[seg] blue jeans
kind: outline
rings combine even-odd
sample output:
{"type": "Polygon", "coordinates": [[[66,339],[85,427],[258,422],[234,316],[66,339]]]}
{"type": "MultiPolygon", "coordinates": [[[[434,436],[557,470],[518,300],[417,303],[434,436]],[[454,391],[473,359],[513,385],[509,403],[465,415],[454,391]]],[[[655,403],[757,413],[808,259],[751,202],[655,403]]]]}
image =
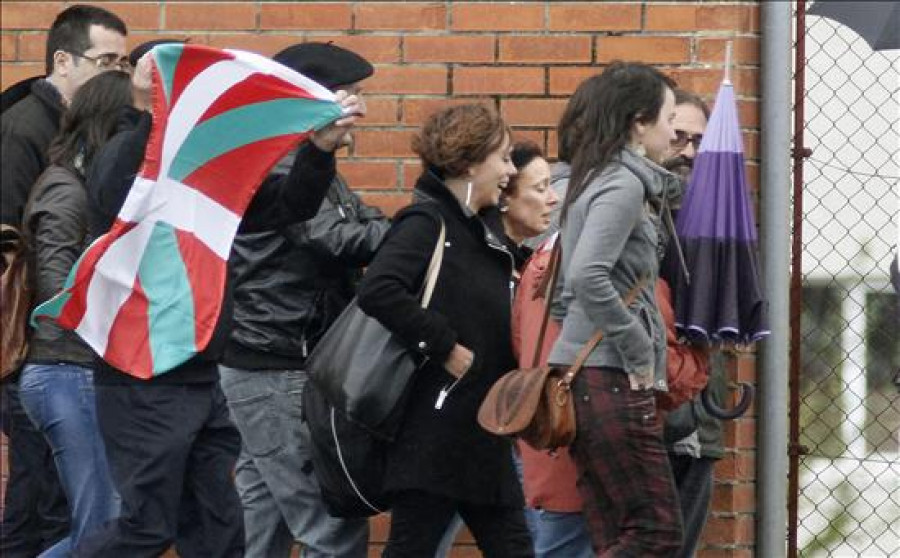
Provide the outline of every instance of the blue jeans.
{"type": "Polygon", "coordinates": [[[526,519],[533,538],[536,558],[592,558],[596,555],[592,548],[590,536],[586,522],[580,512],[557,512],[526,508],[526,519]]]}
{"type": "Polygon", "coordinates": [[[92,369],[70,364],[26,364],[20,379],[20,397],[25,411],[36,428],[42,432],[51,447],[62,485],[70,504],[71,516],[71,529],[69,535],[40,555],[43,557],[67,556],[82,538],[104,523],[118,516],[120,501],[111,479],[104,444],[98,427],[92,369]]]}
{"type": "Polygon", "coordinates": [[[303,558],[325,557],[364,558],[367,554],[369,530],[366,519],[343,519],[331,517],[325,509],[309,457],[309,434],[302,417],[301,391],[308,377],[305,372],[297,370],[275,371],[247,371],[220,366],[220,384],[227,400],[231,415],[242,437],[241,453],[236,466],[235,481],[243,507],[247,558],[287,558],[295,541],[303,543],[303,558]]]}

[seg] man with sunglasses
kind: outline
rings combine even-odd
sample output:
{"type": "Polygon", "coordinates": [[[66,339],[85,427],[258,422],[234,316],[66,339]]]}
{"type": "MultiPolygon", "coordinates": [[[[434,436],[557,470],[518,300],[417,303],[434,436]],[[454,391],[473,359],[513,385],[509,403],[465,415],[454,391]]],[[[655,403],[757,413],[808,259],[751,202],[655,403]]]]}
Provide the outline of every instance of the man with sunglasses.
{"type": "MultiPolygon", "coordinates": [[[[677,489],[683,518],[683,545],[675,557],[693,557],[706,522],[713,489],[714,463],[724,455],[721,422],[707,414],[698,396],[682,405],[667,415],[664,427],[664,436],[677,489]]],[[[664,166],[681,177],[686,184],[693,170],[694,161],[700,146],[710,113],[709,108],[697,95],[678,89],[675,93],[676,106],[673,124],[677,138],[671,142],[670,157],[664,162],[664,166]]],[[[725,384],[722,360],[717,352],[712,352],[709,359],[707,387],[713,400],[721,406],[724,401],[725,384]]]]}
{"type": "MultiPolygon", "coordinates": [[[[92,6],[74,5],[59,13],[49,31],[46,44],[46,76],[31,78],[14,85],[2,93],[0,164],[0,223],[19,229],[29,190],[47,165],[47,150],[58,130],[61,116],[72,97],[82,84],[102,71],[124,68],[126,26],[120,18],[107,10],[92,6]]],[[[2,426],[9,440],[9,475],[5,494],[0,542],[0,554],[6,558],[30,557],[40,554],[69,532],[69,510],[47,442],[31,424],[20,403],[17,373],[4,380],[2,387],[2,426]]]]}

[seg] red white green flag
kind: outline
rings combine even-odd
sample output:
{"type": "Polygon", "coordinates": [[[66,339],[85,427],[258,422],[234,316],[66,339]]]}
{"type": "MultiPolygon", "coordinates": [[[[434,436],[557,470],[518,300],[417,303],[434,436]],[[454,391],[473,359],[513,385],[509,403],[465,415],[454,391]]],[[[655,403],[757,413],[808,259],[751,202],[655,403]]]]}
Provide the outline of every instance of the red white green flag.
{"type": "Polygon", "coordinates": [[[142,167],[112,228],[88,248],[72,269],[62,292],[34,310],[33,319],[54,318],[62,327],[76,331],[109,364],[136,377],[148,379],[171,370],[204,349],[211,338],[221,310],[229,252],[241,218],[256,190],[273,165],[308,135],[341,117],[341,108],[330,91],[302,75],[259,55],[187,44],[165,44],[153,48],[153,125],[142,167]]]}

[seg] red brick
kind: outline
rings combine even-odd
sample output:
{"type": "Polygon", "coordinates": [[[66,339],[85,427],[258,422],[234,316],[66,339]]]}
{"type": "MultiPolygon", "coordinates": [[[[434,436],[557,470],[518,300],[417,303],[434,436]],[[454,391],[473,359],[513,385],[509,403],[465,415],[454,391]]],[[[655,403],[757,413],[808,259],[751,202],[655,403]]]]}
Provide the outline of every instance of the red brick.
{"type": "Polygon", "coordinates": [[[442,63],[459,62],[493,62],[495,58],[495,38],[488,36],[410,36],[403,38],[404,62],[438,62],[442,63]]]}
{"type": "Polygon", "coordinates": [[[280,34],[238,33],[221,34],[217,33],[208,35],[208,45],[220,48],[230,48],[250,51],[267,56],[272,56],[283,49],[300,41],[296,35],[280,34]]]}
{"type": "Polygon", "coordinates": [[[0,29],[30,29],[45,30],[49,28],[58,13],[64,9],[64,3],[59,1],[23,2],[9,2],[5,1],[0,4],[0,29]]]}
{"type": "Polygon", "coordinates": [[[725,481],[746,481],[753,480],[755,475],[755,452],[751,451],[727,451],[724,457],[716,462],[715,471],[715,478],[725,481]]]}
{"type": "Polygon", "coordinates": [[[376,67],[375,75],[366,81],[366,91],[374,93],[401,94],[445,94],[447,90],[447,68],[436,66],[402,66],[386,65],[376,67]]]}
{"type": "Polygon", "coordinates": [[[543,4],[511,3],[468,3],[466,4],[453,4],[451,15],[451,28],[457,31],[490,30],[521,31],[536,30],[544,29],[544,8],[543,4]]]}
{"type": "Polygon", "coordinates": [[[387,162],[362,160],[356,159],[352,160],[342,161],[338,164],[338,171],[354,190],[393,190],[397,188],[398,176],[398,163],[394,161],[387,162]]]}
{"type": "Polygon", "coordinates": [[[0,35],[0,60],[5,61],[14,61],[18,58],[17,39],[17,35],[3,33],[5,34],[0,35]]]}
{"type": "Polygon", "coordinates": [[[428,116],[441,109],[451,106],[473,103],[481,103],[493,106],[493,102],[489,99],[482,99],[467,97],[460,98],[434,97],[405,97],[402,102],[402,123],[407,126],[419,126],[425,121],[428,116]]]}
{"type": "Polygon", "coordinates": [[[396,35],[327,35],[323,36],[310,34],[306,36],[308,41],[331,42],[355,52],[364,57],[374,64],[400,62],[400,37],[396,35]]]}
{"type": "Polygon", "coordinates": [[[588,36],[557,36],[553,37],[539,36],[502,36],[499,40],[499,60],[503,62],[536,63],[567,62],[580,63],[590,63],[592,56],[592,39],[588,36]]]}
{"type": "Polygon", "coordinates": [[[385,513],[369,518],[370,532],[369,542],[386,542],[388,537],[390,521],[390,513],[385,513]]]}
{"type": "Polygon", "coordinates": [[[723,443],[729,447],[740,449],[754,448],[756,444],[756,420],[745,416],[739,419],[731,421],[725,421],[723,424],[724,431],[723,436],[723,443]]]}
{"type": "Polygon", "coordinates": [[[511,67],[507,68],[491,67],[456,67],[453,73],[453,94],[543,94],[545,90],[544,68],[523,68],[511,67]]]}
{"type": "Polygon", "coordinates": [[[435,3],[365,3],[359,2],[357,6],[354,29],[363,30],[411,30],[418,31],[428,29],[446,29],[447,13],[446,8],[443,4],[435,3]]]}
{"type": "Polygon", "coordinates": [[[720,39],[697,37],[697,62],[704,63],[724,64],[725,58],[726,42],[733,42],[732,57],[734,65],[758,65],[760,61],[760,43],[758,37],[720,39]]]}
{"type": "Polygon", "coordinates": [[[164,16],[165,24],[165,29],[174,30],[252,30],[256,29],[257,5],[250,3],[217,3],[213,6],[207,3],[190,3],[170,3],[166,4],[164,16]]]}
{"type": "Polygon", "coordinates": [[[543,130],[530,129],[514,128],[512,136],[513,141],[530,141],[536,143],[546,154],[546,132],[543,130]]]}
{"type": "Polygon", "coordinates": [[[549,29],[555,31],[624,31],[641,29],[641,5],[633,4],[562,3],[552,2],[549,7],[549,29]]]}
{"type": "Polygon", "coordinates": [[[755,509],[755,484],[717,484],[714,490],[712,502],[712,509],[721,512],[753,512],[755,509]]]}
{"type": "Polygon", "coordinates": [[[644,29],[650,31],[696,31],[699,29],[697,23],[697,7],[692,5],[662,5],[650,3],[646,6],[645,26],[644,29]]]}
{"type": "Polygon", "coordinates": [[[422,165],[420,160],[416,159],[416,160],[405,161],[403,164],[402,173],[402,189],[405,191],[414,189],[417,180],[422,173],[422,165]]]}
{"type": "Polygon", "coordinates": [[[585,79],[602,72],[603,68],[598,66],[574,67],[569,67],[549,67],[549,93],[552,95],[571,95],[575,90],[585,79]]]}
{"type": "Polygon", "coordinates": [[[745,127],[754,128],[760,128],[760,100],[737,100],[738,110],[738,115],[740,124],[745,127]]]}
{"type": "Polygon", "coordinates": [[[356,142],[354,146],[354,157],[414,157],[410,145],[414,130],[376,130],[361,128],[355,132],[356,142]]]}
{"type": "Polygon", "coordinates": [[[22,80],[30,77],[44,74],[44,63],[19,63],[13,64],[7,63],[3,63],[0,67],[0,89],[4,89],[22,80]]]}
{"type": "MultiPolygon", "coordinates": [[[[395,97],[381,97],[365,96],[365,100],[367,108],[366,116],[360,122],[360,126],[385,125],[395,125],[399,120],[399,100],[395,97]]],[[[365,94],[365,84],[362,92],[365,94]]]]}
{"type": "Polygon", "coordinates": [[[704,540],[713,544],[720,544],[749,543],[753,541],[755,523],[753,517],[749,515],[739,515],[734,517],[718,517],[712,516],[708,518],[704,531],[704,540]]]}
{"type": "Polygon", "coordinates": [[[103,2],[102,7],[118,15],[126,24],[129,31],[136,30],[155,30],[160,28],[161,20],[161,10],[159,2],[103,2]]]}
{"type": "Polygon", "coordinates": [[[515,126],[534,126],[555,127],[567,103],[567,99],[501,99],[501,114],[508,124],[515,126]]]}
{"type": "MultiPolygon", "coordinates": [[[[720,68],[715,69],[703,68],[671,68],[663,71],[678,82],[679,87],[687,89],[705,98],[714,99],[724,77],[724,71],[720,68]]],[[[754,96],[759,94],[759,72],[755,69],[732,69],[732,78],[735,94],[738,98],[745,96],[754,96]]]]}
{"type": "Polygon", "coordinates": [[[718,30],[734,32],[751,32],[753,24],[752,12],[757,11],[759,7],[753,7],[749,5],[716,5],[712,6],[697,6],[696,29],[709,30],[718,30]]]}
{"type": "Polygon", "coordinates": [[[260,29],[293,29],[316,30],[350,29],[352,25],[352,6],[348,4],[326,3],[312,3],[304,2],[300,3],[261,3],[260,20],[260,29]]]}
{"type": "MultiPolygon", "coordinates": [[[[730,544],[722,548],[712,548],[708,547],[700,549],[697,554],[697,558],[754,558],[754,551],[750,548],[733,548],[730,544]]],[[[703,544],[704,539],[701,537],[701,544],[703,544]]]]}
{"type": "MultiPolygon", "coordinates": [[[[387,216],[392,217],[398,211],[411,203],[411,194],[404,192],[402,193],[362,193],[361,197],[366,204],[372,205],[380,208],[387,216]]],[[[375,555],[380,557],[380,553],[375,555]]]]}
{"type": "Polygon", "coordinates": [[[548,129],[546,133],[547,134],[545,155],[548,158],[556,159],[558,155],[558,134],[556,128],[548,129]]]}
{"type": "Polygon", "coordinates": [[[661,64],[676,64],[690,62],[690,39],[677,37],[637,36],[628,37],[597,37],[596,53],[598,62],[609,62],[613,60],[627,60],[661,64]]]}
{"type": "Polygon", "coordinates": [[[46,33],[21,33],[18,37],[18,61],[37,61],[44,62],[45,58],[47,35],[46,33]]]}

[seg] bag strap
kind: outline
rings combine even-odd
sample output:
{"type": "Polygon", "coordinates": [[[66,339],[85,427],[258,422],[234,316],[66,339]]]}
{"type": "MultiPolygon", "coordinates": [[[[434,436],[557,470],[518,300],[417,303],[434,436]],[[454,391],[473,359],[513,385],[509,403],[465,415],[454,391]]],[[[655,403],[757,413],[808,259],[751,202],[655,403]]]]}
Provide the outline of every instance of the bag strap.
{"type": "Polygon", "coordinates": [[[427,308],[433,293],[442,262],[445,244],[446,230],[443,219],[441,217],[441,226],[439,235],[427,269],[424,288],[421,301],[421,308],[427,308]]]}
{"type": "Polygon", "coordinates": [[[548,265],[549,277],[549,281],[546,285],[546,290],[539,289],[538,292],[543,291],[544,297],[544,309],[542,321],[533,356],[531,367],[533,368],[538,366],[546,331],[548,325],[553,294],[555,292],[558,276],[559,264],[561,256],[561,240],[558,236],[555,240],[548,265]]]}
{"type": "MultiPolygon", "coordinates": [[[[560,381],[567,390],[577,374],[581,369],[592,351],[604,336],[602,330],[598,329],[594,335],[582,348],[578,354],[575,361],[560,381]]],[[[641,288],[648,282],[645,276],[629,291],[623,299],[623,303],[627,307],[631,305],[637,297],[641,288]]]]}

